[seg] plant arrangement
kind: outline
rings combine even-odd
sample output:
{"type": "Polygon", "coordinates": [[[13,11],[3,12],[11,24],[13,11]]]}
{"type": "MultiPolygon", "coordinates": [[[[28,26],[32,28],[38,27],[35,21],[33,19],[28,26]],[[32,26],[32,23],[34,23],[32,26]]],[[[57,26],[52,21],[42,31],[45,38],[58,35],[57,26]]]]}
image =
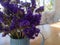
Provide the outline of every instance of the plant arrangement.
{"type": "Polygon", "coordinates": [[[38,14],[33,14],[34,9],[36,8],[36,4],[34,0],[31,0],[31,3],[28,3],[29,2],[21,3],[19,2],[19,0],[16,1],[15,3],[12,3],[11,0],[0,0],[0,3],[4,7],[4,11],[3,12],[0,11],[0,32],[3,32],[2,36],[4,37],[4,36],[9,35],[10,37],[14,39],[21,39],[26,37],[30,39],[34,39],[35,37],[38,36],[39,32],[40,32],[40,29],[36,28],[36,26],[40,25],[40,20],[41,20],[41,13],[40,12],[42,12],[44,10],[44,6],[40,7],[36,11],[38,14]],[[20,5],[18,5],[19,3],[20,5]],[[30,5],[32,5],[31,7],[30,5]],[[31,4],[31,3],[33,3],[31,4]],[[24,8],[24,7],[26,7],[24,8]],[[25,10],[26,9],[26,10],[25,10]]]}

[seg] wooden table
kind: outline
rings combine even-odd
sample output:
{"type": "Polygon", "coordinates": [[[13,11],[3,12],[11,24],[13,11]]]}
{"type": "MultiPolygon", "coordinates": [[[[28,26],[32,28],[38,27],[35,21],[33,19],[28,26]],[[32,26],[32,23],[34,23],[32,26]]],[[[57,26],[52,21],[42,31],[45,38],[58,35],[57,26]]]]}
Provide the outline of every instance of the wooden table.
{"type": "Polygon", "coordinates": [[[57,23],[54,23],[50,25],[52,30],[60,30],[60,22],[55,22],[57,23]]]}
{"type": "Polygon", "coordinates": [[[51,37],[47,40],[49,41],[50,40],[49,44],[50,42],[50,45],[60,45],[60,22],[55,22],[57,23],[50,24],[51,30],[51,37]]]}

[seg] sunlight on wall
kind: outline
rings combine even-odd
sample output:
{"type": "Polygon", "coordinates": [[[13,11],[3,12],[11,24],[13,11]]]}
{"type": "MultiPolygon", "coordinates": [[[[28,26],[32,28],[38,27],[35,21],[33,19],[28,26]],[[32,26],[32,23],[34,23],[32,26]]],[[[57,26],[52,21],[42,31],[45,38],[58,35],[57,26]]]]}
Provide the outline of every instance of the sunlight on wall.
{"type": "Polygon", "coordinates": [[[60,28],[60,22],[58,22],[56,23],[49,25],[56,28],[60,28]]]}

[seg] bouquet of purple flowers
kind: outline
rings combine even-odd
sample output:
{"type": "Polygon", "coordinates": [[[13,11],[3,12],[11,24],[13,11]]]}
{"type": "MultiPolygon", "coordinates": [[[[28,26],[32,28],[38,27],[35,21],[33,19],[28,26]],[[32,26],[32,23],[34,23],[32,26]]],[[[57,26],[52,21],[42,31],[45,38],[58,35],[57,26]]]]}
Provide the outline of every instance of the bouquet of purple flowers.
{"type": "Polygon", "coordinates": [[[33,12],[36,7],[32,5],[32,6],[30,6],[30,3],[27,3],[27,2],[26,3],[22,3],[21,5],[19,1],[15,3],[11,3],[11,1],[10,0],[0,0],[1,5],[4,7],[4,11],[3,12],[0,11],[0,32],[3,32],[3,35],[2,36],[6,36],[7,34],[10,35],[11,38],[13,38],[13,39],[21,39],[21,38],[24,38],[27,37],[27,38],[34,39],[35,37],[38,36],[39,33],[40,32],[40,29],[36,28],[36,26],[40,25],[41,15],[39,12],[42,12],[44,10],[44,7],[41,7],[35,11],[39,14],[33,14],[33,12]],[[26,11],[27,13],[25,13],[25,10],[23,9],[24,6],[26,8],[26,11]],[[19,3],[20,5],[18,5],[19,3]],[[29,5],[28,5],[29,4],[29,5]],[[40,11],[41,10],[41,11],[40,11]]]}

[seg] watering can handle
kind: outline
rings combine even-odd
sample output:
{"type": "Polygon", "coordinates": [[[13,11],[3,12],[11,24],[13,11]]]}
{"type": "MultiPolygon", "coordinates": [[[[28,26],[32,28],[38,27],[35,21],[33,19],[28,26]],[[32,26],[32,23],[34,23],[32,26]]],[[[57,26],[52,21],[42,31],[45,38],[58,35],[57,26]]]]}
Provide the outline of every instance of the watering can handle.
{"type": "Polygon", "coordinates": [[[44,35],[40,32],[41,36],[42,36],[42,40],[40,45],[44,45],[45,41],[45,39],[44,35]]]}

